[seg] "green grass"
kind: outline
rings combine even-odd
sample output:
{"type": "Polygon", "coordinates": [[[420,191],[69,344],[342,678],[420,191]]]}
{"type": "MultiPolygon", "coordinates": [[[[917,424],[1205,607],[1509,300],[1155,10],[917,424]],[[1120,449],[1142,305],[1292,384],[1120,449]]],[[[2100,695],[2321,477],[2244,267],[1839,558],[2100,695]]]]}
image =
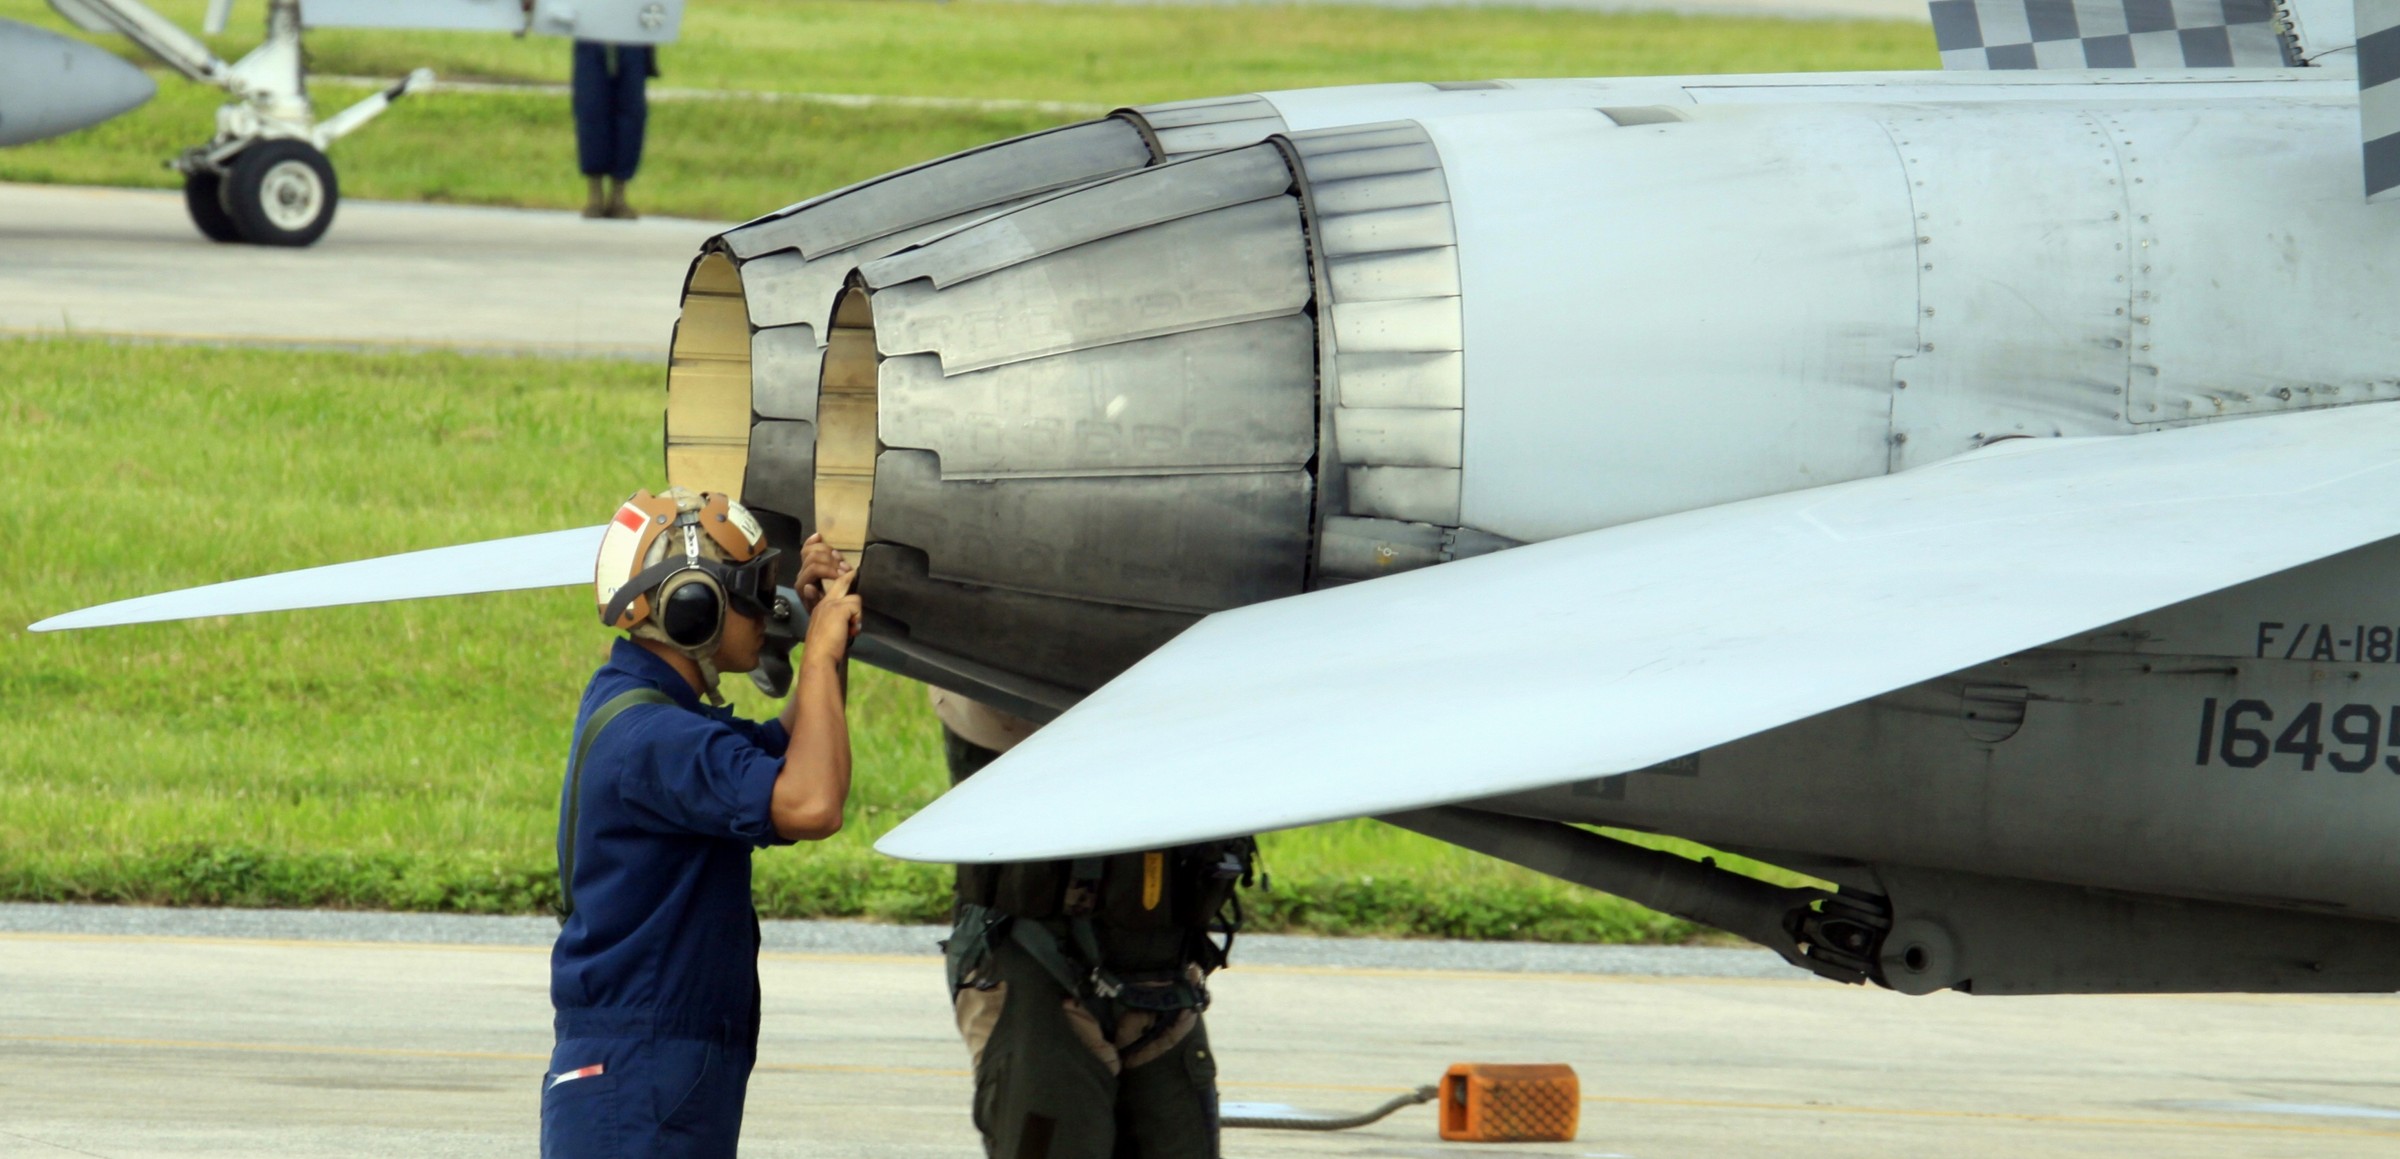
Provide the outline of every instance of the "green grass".
{"type": "MultiPolygon", "coordinates": [[[[683,40],[662,52],[663,85],[700,88],[1061,101],[1105,106],[1274,89],[1385,81],[1935,67],[1937,62],[1926,26],[1490,9],[1090,6],[901,0],[714,0],[690,6],[683,40]]],[[[744,218],[858,178],[1063,119],[1056,114],[730,101],[655,103],[640,203],[655,211],[714,218],[744,218]]],[[[350,196],[564,207],[581,200],[564,97],[437,93],[405,102],[336,149],[350,196]]],[[[216,94],[162,74],[160,99],[115,123],[54,141],[0,152],[0,180],[167,185],[161,159],[207,135],[216,94]]],[[[313,68],[326,75],[394,76],[422,64],[455,79],[564,81],[568,57],[564,42],[497,35],[326,30],[310,34],[313,68]]],[[[0,0],[0,16],[63,29],[41,0],[0,0]]],[[[237,52],[256,40],[254,6],[243,6],[236,34],[217,41],[219,52],[237,52]]],[[[204,0],[159,0],[159,10],[196,29],[204,0]]],[[[326,112],[362,94],[325,84],[315,94],[326,112]]]]}
{"type": "MultiPolygon", "coordinates": [[[[571,589],[32,636],[24,622],[98,601],[293,567],[592,523],[621,495],[656,482],[660,371],[639,365],[429,354],[364,355],[128,344],[59,338],[0,343],[0,527],[0,586],[14,601],[0,621],[0,898],[538,913],[553,899],[551,833],[572,705],[611,637],[592,623],[586,591],[571,589]]],[[[1267,836],[1274,892],[1251,899],[1257,928],[1547,940],[1676,941],[1693,935],[1689,925],[1383,826],[1356,822],[1267,836]]],[[[943,782],[937,731],[919,686],[861,667],[852,686],[858,776],[847,829],[833,841],[759,856],[758,899],[768,915],[940,920],[946,873],[875,856],[870,841],[934,796],[943,782]]],[[[771,709],[734,680],[747,713],[771,709]]]]}

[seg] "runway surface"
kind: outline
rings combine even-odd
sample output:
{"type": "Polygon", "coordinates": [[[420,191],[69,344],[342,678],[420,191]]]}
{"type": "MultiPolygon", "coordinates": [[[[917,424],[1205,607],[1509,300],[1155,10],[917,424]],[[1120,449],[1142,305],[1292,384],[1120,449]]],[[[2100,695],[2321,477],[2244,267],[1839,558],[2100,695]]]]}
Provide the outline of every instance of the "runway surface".
{"type": "MultiPolygon", "coordinates": [[[[1361,1108],[1433,1078],[1451,1061],[1566,1061],[1582,1074],[1584,1132],[1575,1144],[1474,1147],[1438,1143],[1430,1110],[1413,1107],[1370,1129],[1329,1135],[1233,1131],[1227,1155],[1430,1159],[1486,1153],[1542,1159],[1819,1154],[1853,1156],[2388,1156],[2400,1142],[2400,1081],[2389,1045],[2400,1030],[2400,998],[1913,998],[1807,980],[1251,964],[1220,974],[1211,1020],[1227,1098],[1331,1111],[1361,1108]]],[[[487,945],[63,932],[50,907],[10,907],[0,939],[0,1156],[470,1156],[531,1154],[539,1077],[548,1045],[545,950],[506,927],[487,945]]],[[[974,1159],[979,1153],[965,1110],[969,1082],[930,954],[770,951],[763,962],[766,1020],[743,1153],[898,1159],[974,1159]]]]}
{"type": "Polygon", "coordinates": [[[627,222],[591,221],[563,212],[346,201],[324,240],[305,250],[212,244],[190,225],[179,192],[0,183],[0,333],[78,332],[163,339],[389,347],[433,347],[664,360],[686,270],[700,243],[722,225],[663,218],[627,222]]]}

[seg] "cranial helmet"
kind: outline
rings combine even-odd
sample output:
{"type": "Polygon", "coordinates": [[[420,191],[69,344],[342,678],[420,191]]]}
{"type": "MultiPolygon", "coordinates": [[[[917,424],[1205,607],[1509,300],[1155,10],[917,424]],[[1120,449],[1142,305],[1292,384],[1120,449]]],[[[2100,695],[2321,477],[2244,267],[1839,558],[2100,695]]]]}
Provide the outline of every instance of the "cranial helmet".
{"type": "Polygon", "coordinates": [[[763,619],[774,602],[779,552],[765,546],[763,531],[746,509],[725,495],[671,488],[660,495],[639,491],[620,506],[602,539],[595,570],[595,594],[601,623],[670,646],[699,664],[708,697],[715,701],[718,675],[713,660],[729,609],[763,619]]]}

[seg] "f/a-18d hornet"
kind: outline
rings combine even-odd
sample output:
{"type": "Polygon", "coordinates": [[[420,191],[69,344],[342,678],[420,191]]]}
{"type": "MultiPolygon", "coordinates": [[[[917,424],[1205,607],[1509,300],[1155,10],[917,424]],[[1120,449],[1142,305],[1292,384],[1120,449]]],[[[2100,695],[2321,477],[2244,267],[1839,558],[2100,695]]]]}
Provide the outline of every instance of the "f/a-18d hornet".
{"type": "MultiPolygon", "coordinates": [[[[1935,0],[1942,72],[1400,83],[1149,105],[967,152],[807,200],[711,238],[692,264],[667,376],[664,460],[673,484],[739,495],[788,549],[812,531],[858,556],[871,619],[859,656],[1042,726],[1019,747],[882,839],[886,853],[935,861],[1049,860],[1370,816],[1732,931],[1826,977],[1918,992],[2381,991],[2400,985],[2400,401],[2400,206],[2400,2],[2383,0],[1935,0]],[[1604,837],[1592,824],[1679,835],[1831,883],[1792,889],[1604,837]]],[[[596,527],[388,558],[141,599],[48,620],[51,629],[590,581],[596,527]]]]}

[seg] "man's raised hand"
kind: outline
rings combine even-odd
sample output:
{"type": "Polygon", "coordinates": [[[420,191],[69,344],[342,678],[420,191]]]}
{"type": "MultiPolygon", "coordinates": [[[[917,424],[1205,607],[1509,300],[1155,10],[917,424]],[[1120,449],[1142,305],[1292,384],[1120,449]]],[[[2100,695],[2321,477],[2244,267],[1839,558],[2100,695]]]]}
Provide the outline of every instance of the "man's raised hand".
{"type": "Polygon", "coordinates": [[[821,535],[811,533],[801,547],[801,568],[796,585],[806,611],[813,613],[823,596],[825,581],[850,573],[853,567],[835,548],[823,542],[821,535]]]}
{"type": "Polygon", "coordinates": [[[845,562],[839,571],[823,579],[821,596],[812,611],[805,646],[804,661],[825,660],[836,663],[846,656],[847,647],[860,630],[863,620],[863,601],[849,590],[857,575],[845,562]]]}

